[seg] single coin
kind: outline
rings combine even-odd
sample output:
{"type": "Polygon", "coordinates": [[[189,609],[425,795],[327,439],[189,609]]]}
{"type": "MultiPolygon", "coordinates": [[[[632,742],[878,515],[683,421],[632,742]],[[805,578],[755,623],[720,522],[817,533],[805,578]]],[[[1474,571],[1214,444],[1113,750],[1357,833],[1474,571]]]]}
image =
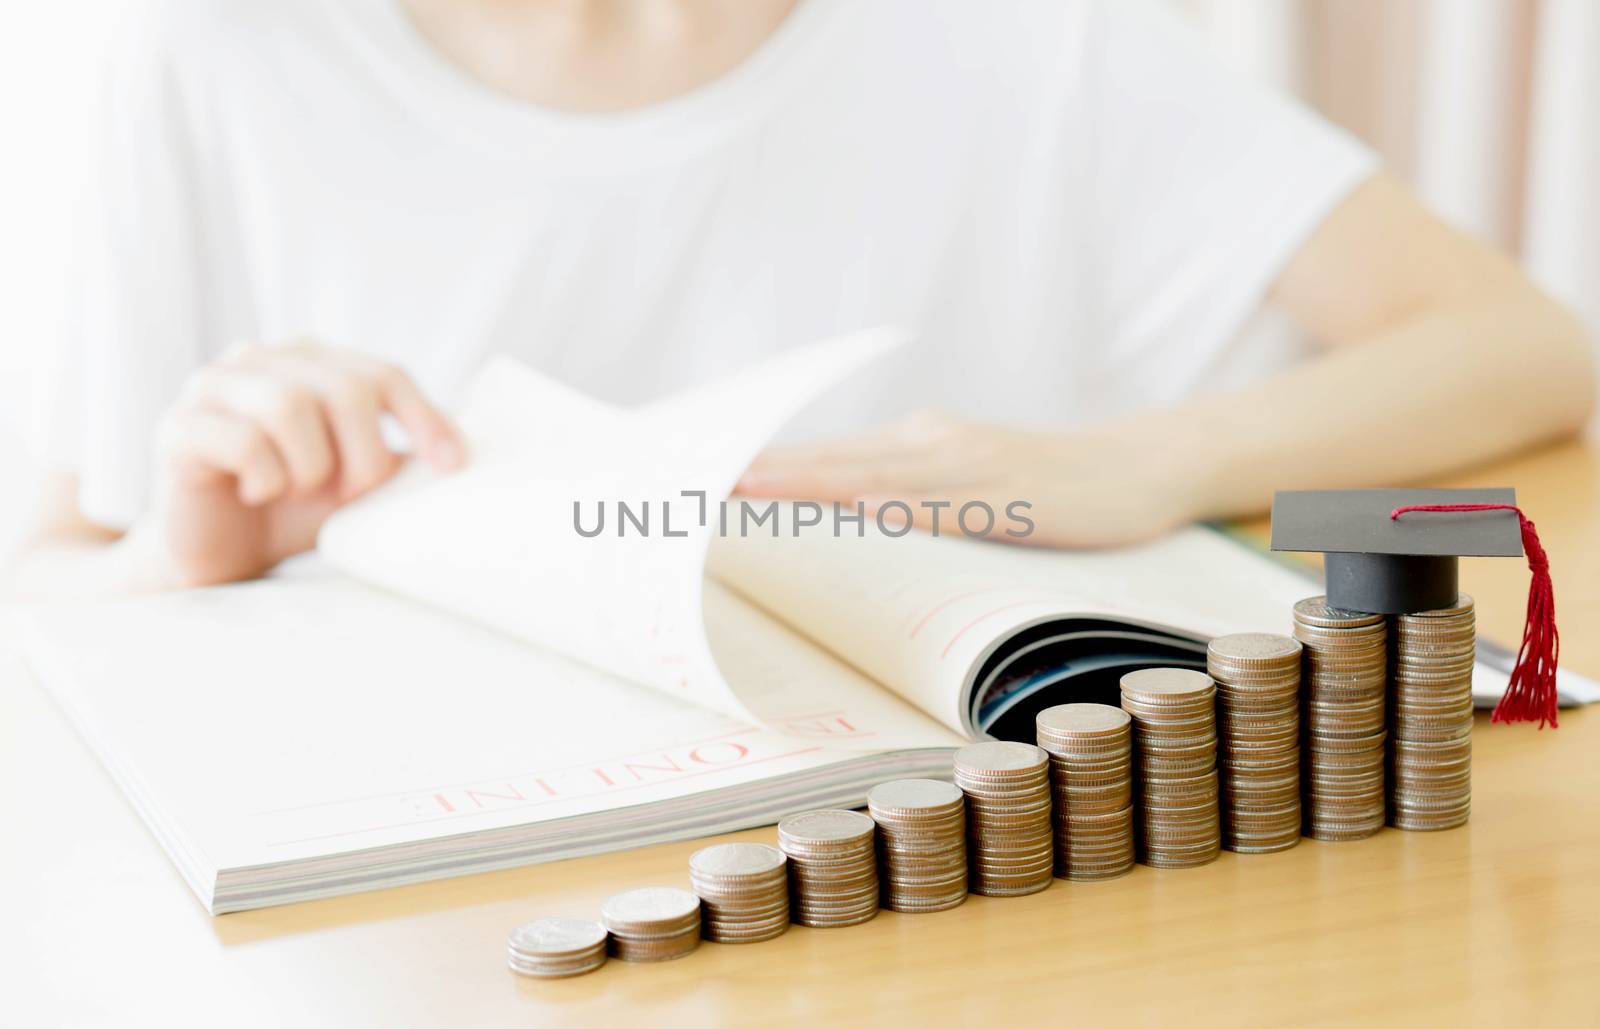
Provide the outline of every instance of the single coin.
{"type": "Polygon", "coordinates": [[[963,792],[952,783],[928,779],[902,779],[880,784],[868,792],[869,807],[875,820],[880,816],[917,815],[961,805],[963,801],[963,792]]]}
{"type": "Polygon", "coordinates": [[[1148,703],[1163,703],[1177,701],[1189,701],[1210,696],[1214,690],[1213,680],[1204,673],[1191,669],[1169,668],[1147,668],[1129,672],[1121,677],[1120,684],[1123,692],[1148,703]]]}
{"type": "Polygon", "coordinates": [[[742,843],[716,844],[695,852],[689,859],[691,873],[722,880],[768,876],[784,868],[786,857],[780,850],[764,844],[742,843]]]}
{"type": "Polygon", "coordinates": [[[1036,716],[1036,728],[1039,732],[1067,736],[1098,736],[1120,732],[1130,726],[1130,716],[1119,708],[1110,705],[1091,703],[1073,703],[1058,705],[1045,709],[1036,716]]]}
{"type": "Polygon", "coordinates": [[[607,927],[618,926],[637,932],[649,932],[653,927],[664,926],[677,927],[698,915],[701,905],[700,898],[690,891],[671,887],[645,887],[627,891],[611,896],[601,906],[601,916],[607,927]]]}
{"type": "Polygon", "coordinates": [[[1232,670],[1239,670],[1281,666],[1287,664],[1298,664],[1303,648],[1301,643],[1292,637],[1268,633],[1251,632],[1231,634],[1215,638],[1208,644],[1208,665],[1213,661],[1232,670]]]}
{"type": "Polygon", "coordinates": [[[960,748],[953,757],[957,775],[1009,777],[1034,770],[1042,770],[1047,767],[1048,754],[1036,745],[1007,741],[987,741],[960,748]]]}
{"type": "Polygon", "coordinates": [[[875,830],[875,824],[869,816],[858,811],[839,809],[822,809],[789,816],[779,821],[777,828],[781,839],[786,838],[793,843],[804,845],[858,843],[863,837],[870,838],[875,830]]]}
{"type": "Polygon", "coordinates": [[[1459,593],[1455,604],[1448,607],[1413,613],[1397,616],[1397,620],[1444,618],[1455,616],[1462,616],[1472,611],[1475,605],[1472,597],[1464,593],[1459,593]]]}
{"type": "Polygon", "coordinates": [[[607,932],[604,926],[595,921],[558,918],[541,918],[524,924],[514,929],[508,938],[508,948],[521,955],[539,958],[559,958],[587,952],[605,945],[607,932]]]}
{"type": "Polygon", "coordinates": [[[1364,613],[1329,607],[1324,596],[1315,596],[1297,602],[1293,608],[1293,617],[1312,626],[1338,628],[1356,628],[1384,623],[1384,617],[1380,614],[1364,613]]]}

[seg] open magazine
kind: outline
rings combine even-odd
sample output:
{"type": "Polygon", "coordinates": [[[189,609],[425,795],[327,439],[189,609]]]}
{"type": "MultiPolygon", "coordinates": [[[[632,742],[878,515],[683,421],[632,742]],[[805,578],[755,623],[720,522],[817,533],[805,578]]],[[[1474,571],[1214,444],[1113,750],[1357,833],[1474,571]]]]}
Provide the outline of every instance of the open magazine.
{"type": "MultiPolygon", "coordinates": [[[[860,805],[872,784],[899,776],[948,775],[951,749],[984,735],[1030,740],[1037,710],[1067,700],[1113,700],[1123,671],[1149,665],[1203,666],[1204,639],[1224,631],[1287,631],[1292,602],[1316,590],[1300,575],[1211,530],[1196,527],[1144,546],[1076,554],[913,533],[794,506],[748,512],[720,503],[765,440],[813,398],[901,344],[897,332],[879,330],[820,343],[668,401],[629,411],[599,404],[507,360],[487,366],[459,415],[473,455],[466,470],[440,478],[417,466],[330,520],[314,557],[292,562],[269,580],[161,596],[30,609],[17,621],[22,652],[152,829],[209,912],[220,913],[762,825],[809,806],[860,805]]],[[[1480,667],[1478,689],[1497,696],[1505,675],[1480,667]]]]}

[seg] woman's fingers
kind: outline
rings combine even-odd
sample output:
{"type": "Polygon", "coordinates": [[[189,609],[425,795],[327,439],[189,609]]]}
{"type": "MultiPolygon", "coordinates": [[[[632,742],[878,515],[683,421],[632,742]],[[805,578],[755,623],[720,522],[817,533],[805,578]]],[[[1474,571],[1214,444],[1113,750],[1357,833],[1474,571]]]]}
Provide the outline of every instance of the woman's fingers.
{"type": "Polygon", "coordinates": [[[305,344],[282,346],[249,345],[232,350],[223,360],[199,371],[189,381],[171,424],[173,440],[168,448],[193,463],[238,476],[241,499],[257,504],[289,493],[310,494],[336,483],[341,500],[363,493],[391,477],[402,459],[385,444],[380,423],[385,412],[396,417],[420,455],[442,471],[460,467],[465,455],[455,428],[402,371],[358,354],[305,344]]]}
{"type": "Polygon", "coordinates": [[[456,469],[464,463],[465,455],[457,430],[449,418],[435,407],[402,369],[352,351],[298,345],[284,348],[279,360],[283,366],[320,391],[332,406],[341,406],[364,416],[374,410],[392,415],[405,432],[416,454],[442,472],[456,469]]]}
{"type": "Polygon", "coordinates": [[[997,537],[1009,531],[1016,538],[1017,523],[1004,502],[964,493],[950,494],[911,494],[900,496],[866,496],[861,498],[865,514],[892,531],[907,525],[931,534],[977,538],[997,537]]]}
{"type": "Polygon", "coordinates": [[[986,478],[981,465],[963,446],[964,424],[934,410],[912,414],[884,427],[863,434],[812,444],[768,449],[755,460],[738,483],[739,491],[750,495],[854,499],[866,492],[893,490],[933,490],[942,487],[954,488],[986,478]]]}
{"type": "Polygon", "coordinates": [[[814,445],[769,451],[754,463],[738,485],[738,491],[751,496],[862,503],[866,514],[889,530],[904,526],[935,534],[1004,539],[1015,542],[1033,540],[1032,497],[1011,495],[1012,488],[1033,476],[1045,482],[1055,461],[1040,454],[1030,437],[1013,431],[972,424],[935,412],[921,412],[868,435],[814,445]]]}
{"type": "Polygon", "coordinates": [[[858,435],[814,443],[769,448],[761,453],[752,464],[747,474],[754,478],[771,477],[797,468],[823,465],[865,463],[894,463],[929,450],[933,440],[909,434],[897,424],[858,435]]]}
{"type": "Polygon", "coordinates": [[[386,413],[393,415],[405,431],[418,455],[440,470],[453,470],[464,462],[464,451],[452,422],[426,399],[421,391],[403,371],[357,353],[304,344],[253,347],[240,351],[233,360],[255,374],[284,384],[315,400],[336,456],[340,495],[347,498],[363,493],[389,478],[402,459],[389,448],[381,432],[381,417],[386,413]]]}
{"type": "Polygon", "coordinates": [[[287,358],[302,368],[318,368],[317,380],[328,393],[351,388],[360,394],[372,389],[380,410],[392,415],[405,432],[414,454],[444,473],[462,466],[467,454],[453,421],[434,405],[402,368],[351,350],[337,350],[305,343],[283,348],[287,358]]]}
{"type": "Polygon", "coordinates": [[[240,502],[253,506],[275,501],[290,488],[291,479],[287,464],[267,432],[249,418],[222,411],[188,408],[173,412],[164,428],[164,447],[180,469],[197,477],[219,474],[233,477],[240,502]]]}
{"type": "Polygon", "coordinates": [[[753,464],[753,469],[767,466],[780,467],[799,463],[840,462],[889,459],[926,449],[933,440],[907,430],[904,422],[896,423],[856,435],[810,443],[769,448],[761,454],[753,464]]]}
{"type": "Polygon", "coordinates": [[[825,500],[852,500],[864,492],[887,492],[893,490],[899,480],[898,469],[894,464],[859,463],[848,465],[818,461],[794,461],[751,468],[741,478],[737,487],[738,492],[752,496],[782,498],[805,498],[825,500]]]}
{"type": "Polygon", "coordinates": [[[379,390],[382,404],[399,422],[408,434],[418,455],[440,471],[450,471],[460,467],[465,462],[465,452],[458,433],[450,419],[434,406],[404,371],[392,365],[377,364],[369,373],[379,390]]]}
{"type": "Polygon", "coordinates": [[[892,470],[902,465],[903,459],[887,458],[872,460],[846,459],[827,454],[792,451],[775,451],[762,454],[740,477],[738,490],[755,495],[789,496],[807,495],[817,482],[836,482],[842,479],[864,482],[882,480],[886,470],[892,470]],[[782,491],[800,489],[800,494],[782,491]]]}
{"type": "Polygon", "coordinates": [[[322,488],[334,474],[338,463],[321,402],[313,392],[297,383],[254,370],[221,364],[202,370],[191,379],[186,391],[187,409],[229,414],[253,425],[272,443],[287,472],[285,487],[305,494],[322,488]]]}
{"type": "Polygon", "coordinates": [[[380,422],[383,409],[380,394],[374,383],[352,376],[340,375],[331,382],[324,395],[328,419],[338,446],[341,465],[340,492],[345,498],[361,495],[389,478],[399,466],[401,458],[389,449],[382,436],[380,422]]]}
{"type": "Polygon", "coordinates": [[[988,482],[990,477],[986,469],[956,466],[923,454],[902,461],[864,462],[802,466],[778,469],[759,477],[747,477],[739,482],[738,492],[749,496],[850,501],[870,496],[897,497],[939,494],[973,489],[988,482]]]}
{"type": "Polygon", "coordinates": [[[338,494],[347,498],[366,492],[391,476],[401,460],[384,443],[379,424],[383,409],[380,391],[375,383],[358,375],[320,348],[290,346],[261,348],[246,358],[257,374],[292,386],[314,397],[336,448],[338,467],[338,494]]]}

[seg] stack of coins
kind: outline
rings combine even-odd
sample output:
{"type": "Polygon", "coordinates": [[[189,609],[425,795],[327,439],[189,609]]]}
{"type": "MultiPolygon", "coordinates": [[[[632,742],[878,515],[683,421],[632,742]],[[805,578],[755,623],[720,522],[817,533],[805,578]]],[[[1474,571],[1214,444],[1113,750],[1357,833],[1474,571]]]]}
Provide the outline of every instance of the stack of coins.
{"type": "Polygon", "coordinates": [[[1475,622],[1473,598],[1462,593],[1453,607],[1394,617],[1391,630],[1390,739],[1388,807],[1388,823],[1405,830],[1431,830],[1453,828],[1469,820],[1471,793],[1472,674],[1475,657],[1475,622]]]}
{"type": "Polygon", "coordinates": [[[702,932],[705,939],[725,943],[751,943],[770,939],[782,934],[789,925],[789,902],[785,854],[775,848],[763,844],[732,843],[714,845],[695,852],[689,861],[691,883],[702,904],[702,932]]]}
{"type": "Polygon", "coordinates": [[[607,959],[607,931],[601,924],[592,921],[555,918],[545,918],[529,922],[515,929],[508,937],[508,964],[512,971],[525,975],[542,978],[557,978],[577,975],[598,969],[607,959]]]}
{"type": "Polygon", "coordinates": [[[1048,754],[1037,746],[1019,742],[989,741],[963,747],[954,757],[954,780],[965,794],[968,841],[969,887],[972,892],[989,896],[1018,896],[1039,892],[1050,885],[1053,867],[1052,809],[1048,754]]]}
{"type": "Polygon", "coordinates": [[[779,848],[787,855],[792,922],[813,927],[840,927],[858,924],[874,918],[879,908],[879,888],[874,841],[876,826],[870,816],[851,810],[817,810],[787,817],[778,823],[779,848]]]}
{"type": "Polygon", "coordinates": [[[1121,707],[1132,717],[1135,765],[1138,781],[1138,843],[1144,862],[1155,867],[1193,867],[1211,862],[1219,855],[1221,843],[1216,762],[1217,745],[1214,705],[1215,685],[1205,673],[1186,669],[1154,668],[1127,673],[1121,680],[1121,707]]]}
{"type": "Polygon", "coordinates": [[[1223,846],[1240,853],[1262,853],[1285,850],[1299,842],[1302,820],[1299,773],[1299,689],[1303,646],[1295,639],[1276,634],[1244,633],[1217,637],[1208,647],[1207,670],[1216,683],[1220,786],[1223,846]]]}
{"type": "Polygon", "coordinates": [[[1036,719],[1037,742],[1049,755],[1054,806],[1054,875],[1079,881],[1114,878],[1130,871],[1134,863],[1132,791],[1132,737],[1130,716],[1119,708],[1102,704],[1080,703],[1054,706],[1039,713],[1036,719]]]}
{"type": "Polygon", "coordinates": [[[670,960],[684,956],[698,948],[701,932],[701,905],[699,897],[686,890],[668,887],[648,887],[631,890],[612,896],[602,905],[601,914],[605,927],[610,933],[610,953],[624,961],[647,962],[670,960]]]}
{"type": "Polygon", "coordinates": [[[883,907],[902,912],[942,911],[960,905],[967,896],[968,867],[965,840],[965,803],[963,791],[950,783],[926,779],[903,779],[881,784],[868,793],[869,811],[878,828],[881,899],[883,907]]]}
{"type": "Polygon", "coordinates": [[[1317,840],[1331,841],[1361,839],[1378,831],[1384,823],[1384,762],[1387,629],[1383,616],[1331,608],[1321,596],[1301,600],[1294,608],[1294,633],[1303,646],[1302,685],[1302,779],[1305,832],[1317,840]]]}

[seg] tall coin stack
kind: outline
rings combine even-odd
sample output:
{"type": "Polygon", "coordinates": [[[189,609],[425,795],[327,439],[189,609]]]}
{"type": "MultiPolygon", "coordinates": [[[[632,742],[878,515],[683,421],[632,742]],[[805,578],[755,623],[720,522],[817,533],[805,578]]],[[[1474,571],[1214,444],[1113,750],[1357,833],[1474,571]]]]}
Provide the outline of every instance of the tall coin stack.
{"type": "Polygon", "coordinates": [[[1135,765],[1138,781],[1138,840],[1143,862],[1155,867],[1181,868],[1206,864],[1217,858],[1221,844],[1216,765],[1217,744],[1214,707],[1215,685],[1205,673],[1186,669],[1154,668],[1131,672],[1121,678],[1121,707],[1132,717],[1135,765]]]}
{"type": "Polygon", "coordinates": [[[1406,830],[1438,830],[1464,825],[1470,814],[1471,788],[1472,673],[1475,656],[1475,619],[1473,598],[1462,593],[1453,607],[1392,618],[1388,817],[1390,824],[1406,830]]]}
{"type": "Polygon", "coordinates": [[[961,748],[954,756],[954,779],[966,796],[970,892],[991,896],[1018,896],[1039,892],[1050,885],[1053,867],[1052,799],[1047,752],[1036,746],[1020,742],[988,741],[961,748]]]}
{"type": "Polygon", "coordinates": [[[1384,765],[1387,628],[1384,616],[1331,608],[1322,595],[1300,601],[1294,608],[1294,634],[1304,647],[1302,678],[1302,778],[1305,832],[1314,838],[1326,841],[1362,839],[1378,831],[1384,824],[1384,765]]]}
{"type": "Polygon", "coordinates": [[[789,926],[789,901],[787,885],[786,857],[781,851],[763,844],[731,843],[714,845],[695,852],[689,861],[691,883],[702,904],[702,932],[705,939],[725,943],[746,943],[763,941],[781,935],[789,926]]]}
{"type": "Polygon", "coordinates": [[[858,924],[874,918],[879,908],[879,885],[874,842],[876,827],[870,816],[851,810],[816,810],[783,818],[778,824],[779,848],[787,855],[792,922],[813,927],[840,927],[858,924]]]}
{"type": "Polygon", "coordinates": [[[1208,645],[1207,669],[1216,684],[1221,811],[1224,848],[1243,853],[1265,853],[1288,849],[1299,841],[1302,825],[1299,772],[1299,693],[1302,647],[1298,640],[1278,634],[1243,633],[1219,637],[1208,645]]]}
{"type": "Polygon", "coordinates": [[[644,887],[623,892],[606,900],[601,909],[601,917],[610,936],[610,952],[622,960],[634,962],[655,962],[683,957],[697,948],[701,934],[701,901],[693,892],[673,887],[644,887]]]}
{"type": "Polygon", "coordinates": [[[927,779],[903,779],[880,784],[868,793],[869,811],[878,828],[881,906],[900,912],[929,912],[956,907],[966,899],[968,880],[964,793],[951,783],[927,779]]]}
{"type": "Polygon", "coordinates": [[[1103,704],[1079,703],[1059,705],[1041,711],[1036,718],[1037,744],[1048,753],[1054,801],[1054,875],[1073,880],[1109,879],[1128,873],[1134,863],[1132,789],[1132,737],[1130,716],[1119,708],[1103,704]]]}

